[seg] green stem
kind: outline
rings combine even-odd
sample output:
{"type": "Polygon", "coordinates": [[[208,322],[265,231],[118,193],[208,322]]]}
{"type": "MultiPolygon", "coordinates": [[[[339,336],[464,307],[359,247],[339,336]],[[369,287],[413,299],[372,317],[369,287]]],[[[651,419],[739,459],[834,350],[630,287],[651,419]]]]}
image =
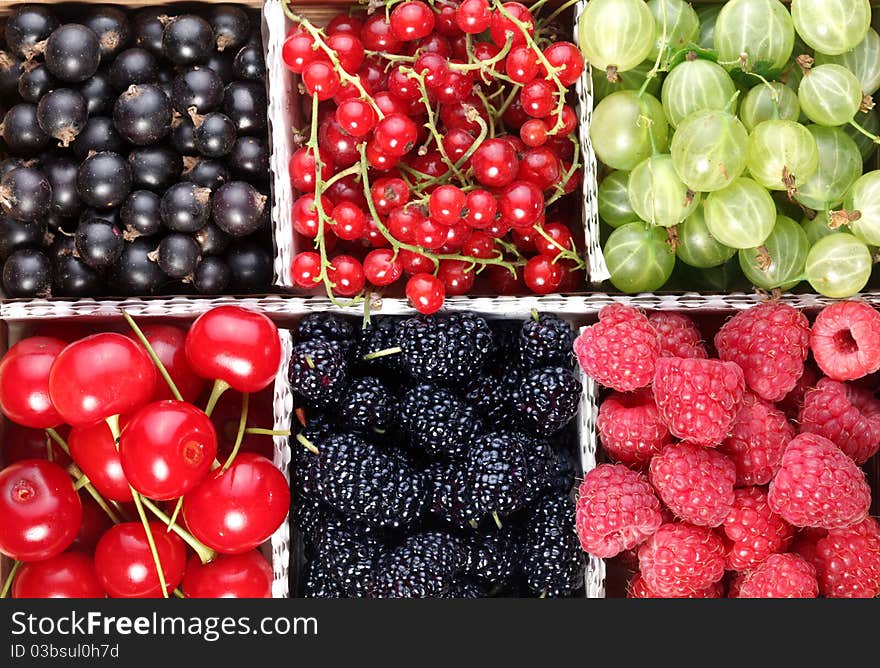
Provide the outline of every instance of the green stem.
{"type": "Polygon", "coordinates": [[[535,225],[533,229],[539,233],[544,239],[552,243],[552,244],[561,251],[554,258],[553,262],[555,263],[561,259],[573,261],[578,269],[584,269],[586,265],[582,259],[572,249],[564,247],[555,239],[551,236],[539,225],[535,225]]]}
{"type": "Polygon", "coordinates": [[[0,599],[6,598],[12,586],[15,577],[22,564],[20,561],[15,561],[8,575],[4,582],[2,589],[0,589],[0,599]]]}
{"type": "Polygon", "coordinates": [[[165,366],[159,358],[151,344],[141,329],[130,315],[124,308],[120,308],[121,313],[128,324],[147,351],[152,360],[171,391],[175,399],[182,402],[183,398],[170,375],[165,366]]]}
{"type": "Polygon", "coordinates": [[[849,124],[859,132],[865,136],[869,138],[875,143],[880,144],[880,137],[874,135],[855,122],[855,119],[849,121],[849,124]]]}
{"type": "MultiPolygon", "coordinates": [[[[565,191],[565,186],[581,167],[579,160],[580,145],[578,141],[571,137],[571,140],[574,146],[573,151],[573,157],[571,165],[569,169],[563,176],[560,182],[556,184],[554,194],[546,201],[545,206],[548,206],[553,203],[566,194],[565,191]]],[[[653,134],[649,132],[653,145],[653,134]]]]}
{"type": "Polygon", "coordinates": [[[237,455],[241,445],[245,431],[249,406],[249,393],[242,393],[242,405],[240,419],[238,429],[234,446],[222,469],[221,473],[229,468],[237,455]]]}
{"type": "Polygon", "coordinates": [[[503,525],[501,520],[497,512],[493,511],[491,515],[498,529],[502,529],[503,525]]]}
{"type": "Polygon", "coordinates": [[[205,409],[205,413],[210,418],[220,398],[230,387],[230,385],[221,379],[216,379],[213,386],[208,402],[205,409]]]}
{"type": "Polygon", "coordinates": [[[291,431],[287,430],[276,430],[252,427],[245,428],[245,434],[252,435],[274,436],[287,437],[291,436],[291,431]]]}
{"type": "Polygon", "coordinates": [[[363,360],[368,361],[379,358],[392,355],[402,353],[402,347],[392,347],[387,349],[386,349],[369,353],[363,356],[363,360]]]}
{"type": "Polygon", "coordinates": [[[187,531],[176,525],[172,525],[171,518],[159,508],[149,499],[144,496],[143,501],[144,506],[149,510],[161,521],[165,524],[171,526],[173,531],[196,552],[200,559],[201,563],[206,564],[213,560],[217,556],[215,552],[199,541],[187,531]]]}
{"type": "Polygon", "coordinates": [[[569,0],[546,17],[540,20],[541,23],[546,25],[553,21],[559,15],[571,7],[577,4],[581,0],[569,0]]]}
{"type": "Polygon", "coordinates": [[[183,500],[183,496],[180,496],[176,502],[175,507],[169,520],[168,527],[167,525],[166,533],[171,532],[177,526],[176,521],[179,514],[182,508],[183,500]]]}
{"type": "Polygon", "coordinates": [[[302,434],[297,434],[296,438],[298,442],[310,452],[316,455],[320,454],[319,449],[308,439],[302,434]]]}

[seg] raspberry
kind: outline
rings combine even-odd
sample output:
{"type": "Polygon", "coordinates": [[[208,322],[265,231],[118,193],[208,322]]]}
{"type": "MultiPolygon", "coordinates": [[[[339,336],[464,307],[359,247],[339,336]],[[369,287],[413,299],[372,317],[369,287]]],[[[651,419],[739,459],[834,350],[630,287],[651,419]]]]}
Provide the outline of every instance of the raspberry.
{"type": "Polygon", "coordinates": [[[818,541],[827,536],[828,531],[824,529],[807,527],[798,530],[789,552],[797,554],[813,564],[818,570],[816,556],[816,548],[818,541]]]}
{"type": "Polygon", "coordinates": [[[580,486],[576,517],[577,532],[584,550],[600,558],[611,558],[644,542],[661,525],[660,504],[645,476],[629,469],[622,465],[603,464],[590,471],[585,477],[580,486]]]}
{"type": "Polygon", "coordinates": [[[659,344],[657,334],[643,313],[634,308],[618,304],[613,304],[603,308],[599,314],[599,322],[585,329],[575,341],[574,350],[580,364],[585,372],[601,384],[621,392],[632,391],[649,385],[654,377],[655,363],[659,355],[659,344]]]}
{"type": "Polygon", "coordinates": [[[704,358],[708,357],[701,333],[691,318],[682,314],[667,312],[655,312],[648,317],[649,321],[659,335],[660,357],[704,358]]]}
{"type": "Polygon", "coordinates": [[[814,567],[804,559],[794,554],[774,554],[753,569],[741,575],[739,579],[737,598],[816,598],[818,594],[818,586],[814,567]]]}
{"type": "Polygon", "coordinates": [[[724,572],[724,549],[722,541],[712,530],[683,523],[663,524],[639,550],[640,571],[647,587],[658,596],[664,598],[686,597],[709,587],[722,579],[724,572]]]}
{"type": "Polygon", "coordinates": [[[722,525],[724,541],[727,549],[726,566],[728,570],[740,571],[752,568],[775,553],[783,552],[791,541],[795,532],[794,528],[771,510],[764,491],[756,487],[736,488],[733,507],[722,525]]]}
{"type": "Polygon", "coordinates": [[[801,433],[812,433],[820,435],[830,440],[859,465],[863,464],[880,449],[880,401],[876,400],[871,391],[823,377],[814,389],[807,392],[799,420],[801,433]]]}
{"type": "Polygon", "coordinates": [[[660,416],[674,436],[700,445],[715,446],[721,443],[728,434],[735,419],[745,388],[743,373],[738,364],[716,360],[672,358],[662,358],[657,361],[653,390],[660,416]]]}
{"type": "Polygon", "coordinates": [[[880,525],[872,518],[868,517],[859,523],[847,528],[830,530],[825,537],[819,539],[815,544],[815,554],[812,562],[818,572],[820,592],[826,597],[843,598],[872,598],[880,595],[880,525]]]}
{"type": "MultiPolygon", "coordinates": [[[[654,592],[648,587],[640,573],[637,573],[631,580],[627,589],[627,598],[648,599],[663,598],[654,592]]],[[[698,591],[690,592],[681,598],[705,599],[712,598],[722,598],[724,593],[723,581],[718,581],[706,588],[698,591]]]]}
{"type": "Polygon", "coordinates": [[[772,402],[780,401],[794,388],[804,369],[804,364],[809,350],[810,334],[809,322],[801,312],[789,305],[773,302],[765,302],[753,308],[739,313],[725,323],[715,336],[715,345],[720,359],[737,363],[742,368],[747,385],[759,397],[772,402]]]}
{"type": "Polygon", "coordinates": [[[803,406],[806,393],[810,389],[814,388],[821,376],[809,363],[804,369],[804,373],[793,388],[783,400],[777,403],[777,407],[784,412],[789,419],[796,421],[803,406]]]}
{"type": "Polygon", "coordinates": [[[670,441],[669,431],[660,419],[653,396],[649,388],[626,394],[615,393],[607,397],[600,406],[597,421],[597,429],[604,449],[614,460],[634,468],[643,468],[653,456],[662,450],[670,441]]]}
{"type": "Polygon", "coordinates": [[[792,524],[799,527],[843,528],[861,521],[867,514],[871,501],[871,491],[866,481],[864,472],[830,440],[816,434],[801,434],[791,441],[784,454],[780,468],[769,487],[768,498],[771,509],[792,524]]]}
{"type": "Polygon", "coordinates": [[[763,485],[768,484],[778,469],[785,449],[795,435],[795,430],[782,412],[747,391],[744,396],[730,434],[722,443],[718,449],[732,459],[735,465],[737,474],[736,484],[740,486],[763,485]]]}
{"type": "Polygon", "coordinates": [[[687,443],[677,443],[668,446],[651,460],[648,478],[663,502],[682,520],[700,526],[714,527],[720,525],[731,511],[734,500],[735,467],[732,461],[718,451],[687,443]]]}
{"type": "Polygon", "coordinates": [[[836,302],[822,310],[816,318],[812,331],[811,344],[814,357],[819,367],[826,376],[838,381],[855,380],[880,369],[880,313],[865,303],[852,301],[836,302]]]}

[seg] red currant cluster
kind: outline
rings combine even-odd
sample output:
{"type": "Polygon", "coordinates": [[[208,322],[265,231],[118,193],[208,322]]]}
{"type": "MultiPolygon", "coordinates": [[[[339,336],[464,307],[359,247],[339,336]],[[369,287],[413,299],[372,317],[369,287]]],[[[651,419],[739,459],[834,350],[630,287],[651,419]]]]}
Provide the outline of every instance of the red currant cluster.
{"type": "Polygon", "coordinates": [[[491,0],[439,0],[430,4],[416,0],[397,1],[370,15],[339,14],[323,30],[285,6],[294,25],[283,47],[285,66],[301,77],[301,90],[311,98],[311,132],[289,161],[291,183],[300,196],[293,205],[292,220],[295,233],[314,241],[315,250],[297,253],[290,268],[295,285],[308,289],[323,282],[329,295],[360,299],[367,284],[382,289],[407,275],[406,294],[417,309],[427,314],[441,308],[446,295],[467,295],[484,269],[493,292],[512,295],[525,287],[538,294],[574,290],[585,265],[556,203],[577,188],[580,179],[575,111],[567,101],[569,90],[584,71],[584,59],[575,44],[557,39],[554,21],[563,9],[538,20],[522,3],[491,0]]]}
{"type": "Polygon", "coordinates": [[[169,325],[139,326],[125,313],[133,334],[103,332],[69,342],[50,336],[32,336],[14,345],[0,360],[0,410],[14,425],[2,451],[8,465],[0,473],[0,553],[16,560],[0,596],[30,597],[153,597],[174,595],[190,597],[271,597],[272,567],[257,550],[286,519],[291,495],[285,476],[264,456],[247,448],[246,435],[263,437],[253,449],[262,450],[272,429],[247,428],[254,414],[266,419],[259,409],[250,412],[250,395],[270,387],[281,362],[281,348],[277,327],[264,315],[227,305],[201,315],[187,332],[169,325]],[[241,392],[232,451],[223,452],[224,431],[212,417],[222,395],[229,389],[241,392]],[[208,379],[215,379],[204,411],[195,406],[208,379]]]}

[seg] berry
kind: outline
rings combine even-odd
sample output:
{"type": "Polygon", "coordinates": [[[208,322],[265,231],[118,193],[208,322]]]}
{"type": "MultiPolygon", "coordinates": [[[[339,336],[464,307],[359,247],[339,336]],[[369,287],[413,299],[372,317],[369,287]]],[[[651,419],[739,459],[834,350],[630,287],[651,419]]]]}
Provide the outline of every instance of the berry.
{"type": "Polygon", "coordinates": [[[416,386],[405,394],[400,403],[400,427],[407,436],[411,445],[424,451],[431,457],[443,457],[460,459],[466,456],[474,441],[484,428],[475,408],[459,400],[451,391],[424,384],[416,386]]]}
{"type": "Polygon", "coordinates": [[[671,440],[669,432],[659,415],[653,395],[648,388],[631,393],[615,393],[608,396],[599,407],[597,422],[597,429],[602,444],[607,454],[616,461],[634,468],[644,468],[653,456],[661,451],[671,440]]]}
{"type": "Polygon", "coordinates": [[[747,391],[744,395],[735,420],[729,434],[717,448],[733,461],[736,468],[736,484],[740,486],[767,485],[778,470],[785,449],[790,441],[794,438],[795,430],[782,412],[747,391]]]}
{"type": "Polygon", "coordinates": [[[559,289],[564,277],[564,270],[561,264],[556,263],[550,258],[544,255],[537,255],[528,260],[523,272],[523,282],[534,294],[547,295],[559,289]]]}
{"type": "Polygon", "coordinates": [[[765,492],[757,486],[735,489],[735,497],[731,511],[724,520],[722,527],[726,550],[726,566],[728,570],[741,571],[752,568],[766,559],[771,554],[784,552],[793,538],[795,531],[789,524],[770,509],[765,492]]]}
{"type": "Polygon", "coordinates": [[[723,360],[737,363],[742,369],[748,387],[761,398],[773,402],[780,401],[791,391],[802,374],[810,343],[810,328],[806,317],[792,306],[774,302],[765,302],[753,308],[740,312],[723,325],[714,338],[719,357],[723,360]]]}
{"type": "Polygon", "coordinates": [[[381,355],[368,359],[364,358],[388,350],[393,350],[397,344],[398,320],[387,316],[371,317],[369,324],[355,334],[354,357],[358,366],[370,373],[377,373],[383,371],[396,371],[400,369],[402,360],[400,353],[381,355]]]}
{"type": "Polygon", "coordinates": [[[671,523],[660,526],[640,549],[638,554],[640,571],[647,587],[661,597],[682,597],[705,589],[720,581],[724,574],[724,548],[721,539],[709,529],[682,523],[671,523]]]}
{"type": "Polygon", "coordinates": [[[489,423],[497,423],[501,421],[511,421],[516,419],[516,409],[513,403],[515,398],[518,394],[520,384],[522,380],[522,374],[517,368],[512,368],[503,377],[483,372],[465,386],[464,398],[482,414],[489,423]]]}
{"type": "Polygon", "coordinates": [[[652,314],[647,318],[657,332],[661,357],[702,358],[708,357],[700,332],[693,320],[686,315],[660,311],[652,314]]]}
{"type": "Polygon", "coordinates": [[[727,437],[735,420],[745,388],[743,372],[736,363],[716,360],[669,358],[660,358],[656,364],[653,389],[659,412],[673,436],[701,445],[713,447],[719,444],[727,437]]]}
{"type": "Polygon", "coordinates": [[[660,503],[645,476],[620,465],[603,464],[588,472],[580,486],[577,503],[576,528],[583,550],[599,558],[610,558],[641,544],[661,526],[660,503]]]}
{"type": "MultiPolygon", "coordinates": [[[[662,598],[668,598],[659,595],[649,589],[640,573],[637,573],[630,582],[627,589],[627,598],[643,599],[662,598]]],[[[682,597],[686,598],[722,598],[724,594],[724,587],[722,581],[718,581],[706,588],[701,590],[689,592],[682,597]]]]}
{"type": "Polygon", "coordinates": [[[445,317],[431,316],[416,316],[400,323],[396,339],[401,349],[402,369],[415,380],[455,385],[465,382],[480,371],[492,347],[492,334],[484,318],[472,313],[462,312],[445,317]]]}
{"type": "Polygon", "coordinates": [[[522,426],[527,430],[539,436],[548,436],[565,427],[576,414],[582,391],[582,384],[572,372],[562,367],[546,367],[533,370],[525,375],[518,389],[516,405],[522,426]]]}
{"type": "Polygon", "coordinates": [[[300,322],[296,330],[297,341],[317,340],[322,341],[350,341],[354,336],[354,328],[350,320],[332,313],[312,313],[305,316],[300,322]]]}
{"type": "Polygon", "coordinates": [[[777,403],[777,407],[784,412],[789,419],[794,421],[798,419],[799,414],[804,404],[805,396],[808,390],[815,387],[821,375],[810,365],[806,365],[804,371],[804,373],[798,381],[795,387],[782,401],[777,403]]]}
{"type": "Polygon", "coordinates": [[[729,514],[734,501],[735,468],[732,461],[718,451],[684,442],[669,445],[652,459],[649,468],[649,479],[663,502],[681,519],[694,525],[712,527],[719,526],[729,514]]]}
{"type": "Polygon", "coordinates": [[[458,537],[438,532],[426,532],[409,536],[399,547],[391,550],[378,560],[373,576],[368,585],[368,596],[375,598],[433,598],[442,595],[449,583],[464,564],[465,556],[463,545],[458,537]]]}
{"type": "Polygon", "coordinates": [[[643,314],[631,307],[616,304],[604,307],[600,312],[598,323],[584,329],[574,344],[574,350],[580,364],[585,372],[601,384],[621,392],[629,392],[649,385],[654,378],[655,364],[659,354],[659,344],[657,334],[643,314]]]}
{"type": "Polygon", "coordinates": [[[478,508],[485,513],[495,513],[499,515],[508,515],[524,507],[528,481],[528,467],[524,451],[524,442],[512,433],[496,432],[486,435],[474,442],[467,456],[465,466],[478,508]]]}
{"type": "Polygon", "coordinates": [[[440,279],[427,273],[416,273],[407,281],[406,290],[407,297],[415,309],[426,315],[432,315],[441,308],[445,300],[445,286],[440,279]]]}
{"type": "Polygon", "coordinates": [[[428,480],[427,508],[431,515],[458,528],[472,528],[483,516],[473,490],[472,482],[467,472],[459,464],[442,462],[429,468],[426,473],[428,480]]]}
{"type": "Polygon", "coordinates": [[[811,560],[818,574],[819,588],[823,596],[837,598],[874,598],[880,595],[880,526],[875,519],[869,517],[859,523],[847,528],[830,530],[825,537],[820,538],[815,544],[815,553],[811,560]]]}
{"type": "Polygon", "coordinates": [[[313,546],[319,555],[316,560],[321,562],[326,575],[335,586],[339,587],[346,597],[364,597],[366,593],[366,586],[380,551],[380,544],[376,538],[367,534],[364,530],[352,525],[342,518],[332,518],[324,523],[321,535],[313,546]]]}
{"type": "Polygon", "coordinates": [[[820,435],[830,440],[859,465],[863,464],[880,450],[880,401],[876,400],[872,391],[826,378],[821,378],[813,389],[807,391],[799,417],[799,425],[800,433],[811,433],[820,435]]]}
{"type": "Polygon", "coordinates": [[[387,387],[381,380],[371,377],[353,379],[342,402],[338,407],[339,422],[354,431],[375,432],[381,434],[393,427],[397,411],[397,400],[389,391],[387,387]]]}
{"type": "Polygon", "coordinates": [[[830,529],[848,527],[862,520],[867,514],[871,501],[871,491],[866,481],[864,472],[832,442],[825,438],[814,434],[801,434],[790,442],[783,456],[780,468],[770,485],[768,495],[769,504],[773,511],[795,526],[802,527],[816,527],[830,529]]]}
{"type": "Polygon", "coordinates": [[[468,575],[481,581],[495,586],[507,584],[514,576],[518,559],[518,537],[515,529],[509,525],[500,530],[491,530],[487,533],[472,538],[466,546],[466,562],[463,570],[468,575]]]}
{"type": "Polygon", "coordinates": [[[880,313],[866,303],[851,301],[844,301],[832,304],[821,311],[815,321],[810,342],[815,360],[824,374],[830,378],[840,381],[855,380],[880,369],[880,313]]]}
{"type": "Polygon", "coordinates": [[[302,342],[293,347],[289,368],[289,377],[292,391],[305,402],[321,406],[339,403],[348,383],[348,375],[347,364],[339,347],[328,342],[316,340],[302,342]]]}
{"type": "Polygon", "coordinates": [[[751,570],[741,575],[738,584],[737,598],[815,598],[819,595],[815,568],[804,559],[794,554],[774,554],[751,570]]]}
{"type": "Polygon", "coordinates": [[[584,556],[574,530],[574,507],[569,497],[548,494],[532,507],[523,532],[520,568],[526,580],[526,585],[533,595],[544,597],[557,597],[569,595],[583,584],[584,556]]]}

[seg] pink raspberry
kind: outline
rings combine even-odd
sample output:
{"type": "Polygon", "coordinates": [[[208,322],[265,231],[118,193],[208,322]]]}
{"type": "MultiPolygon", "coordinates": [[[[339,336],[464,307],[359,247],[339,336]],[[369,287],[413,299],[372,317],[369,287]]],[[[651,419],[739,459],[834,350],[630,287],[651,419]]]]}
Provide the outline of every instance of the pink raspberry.
{"type": "Polygon", "coordinates": [[[793,542],[790,548],[790,552],[797,554],[808,561],[816,567],[817,563],[816,556],[816,548],[818,541],[827,536],[828,531],[825,529],[810,527],[798,529],[793,542]]]}
{"type": "Polygon", "coordinates": [[[827,535],[816,541],[812,562],[819,576],[819,587],[822,594],[827,597],[840,598],[873,598],[880,595],[880,526],[874,518],[867,517],[859,523],[844,529],[835,529],[828,531],[827,535]]]}
{"type": "Polygon", "coordinates": [[[798,555],[787,553],[785,554],[773,554],[753,569],[740,575],[737,585],[738,593],[736,598],[815,598],[819,595],[815,567],[798,555]]]}
{"type": "Polygon", "coordinates": [[[786,447],[795,435],[795,430],[782,412],[750,393],[746,391],[729,435],[718,448],[722,452],[732,459],[736,468],[738,486],[764,485],[769,483],[779,466],[786,447]]]}
{"type": "Polygon", "coordinates": [[[612,464],[603,464],[590,471],[585,477],[580,486],[576,515],[577,530],[583,549],[599,558],[611,558],[642,543],[661,525],[660,504],[645,476],[622,465],[612,464]]]}
{"type": "Polygon", "coordinates": [[[785,551],[794,536],[795,529],[770,509],[765,492],[758,487],[736,488],[733,507],[722,525],[724,542],[727,549],[726,566],[728,570],[740,571],[752,568],[773,554],[785,551]]]}
{"type": "Polygon", "coordinates": [[[597,421],[597,427],[601,442],[607,452],[614,460],[635,468],[643,468],[650,460],[652,456],[661,450],[671,441],[669,431],[660,419],[651,389],[645,389],[626,394],[614,393],[607,397],[600,406],[597,421]]]}
{"type": "MultiPolygon", "coordinates": [[[[657,594],[648,587],[640,573],[636,573],[631,580],[627,589],[627,598],[644,599],[649,599],[664,598],[657,594]]],[[[679,598],[703,599],[716,598],[722,598],[724,594],[724,586],[722,580],[712,584],[706,588],[698,591],[691,592],[679,598]]]]}
{"type": "Polygon", "coordinates": [[[694,592],[701,591],[720,581],[724,574],[724,549],[722,541],[712,530],[683,523],[663,524],[639,550],[640,571],[647,587],[659,597],[668,598],[686,597],[694,592]]]}
{"type": "Polygon", "coordinates": [[[735,467],[732,461],[718,451],[683,442],[669,445],[650,461],[649,479],[663,502],[681,519],[694,525],[710,527],[719,526],[731,511],[734,500],[735,467]]]}
{"type": "Polygon", "coordinates": [[[692,319],[684,314],[662,311],[657,311],[648,317],[649,321],[657,332],[659,340],[661,357],[702,358],[708,357],[701,333],[692,319]]]}
{"type": "Polygon", "coordinates": [[[799,527],[842,528],[853,525],[866,517],[871,501],[871,491],[866,481],[864,472],[830,440],[815,434],[801,434],[791,441],[783,456],[781,466],[769,487],[768,499],[771,509],[791,524],[799,527]]]}
{"type": "Polygon", "coordinates": [[[742,370],[736,363],[707,359],[660,358],[657,362],[653,390],[661,418],[674,436],[701,445],[713,447],[721,443],[729,433],[736,416],[745,388],[742,370]]]}
{"type": "Polygon", "coordinates": [[[811,344],[814,357],[819,367],[827,377],[840,381],[855,380],[880,369],[880,313],[866,303],[853,301],[842,301],[833,304],[823,309],[816,318],[812,329],[811,344]]]}
{"type": "Polygon", "coordinates": [[[632,391],[649,385],[654,375],[655,363],[659,355],[659,345],[655,331],[642,311],[620,304],[613,304],[603,308],[599,314],[599,322],[585,329],[575,341],[574,350],[580,364],[586,373],[601,384],[621,392],[632,391]]]}
{"type": "Polygon", "coordinates": [[[880,450],[880,401],[874,398],[872,391],[823,377],[814,389],[807,392],[799,420],[801,433],[812,433],[820,435],[832,441],[859,465],[864,463],[880,450]]]}
{"type": "Polygon", "coordinates": [[[806,364],[804,369],[804,373],[793,388],[783,400],[777,403],[777,407],[784,412],[789,419],[796,421],[803,406],[806,393],[815,387],[821,376],[810,364],[806,364]]]}
{"type": "Polygon", "coordinates": [[[780,401],[791,391],[802,374],[809,349],[810,329],[806,316],[792,306],[776,302],[764,302],[756,307],[740,312],[723,325],[715,337],[715,345],[720,359],[735,362],[742,368],[747,385],[759,397],[772,402],[780,401]]]}

